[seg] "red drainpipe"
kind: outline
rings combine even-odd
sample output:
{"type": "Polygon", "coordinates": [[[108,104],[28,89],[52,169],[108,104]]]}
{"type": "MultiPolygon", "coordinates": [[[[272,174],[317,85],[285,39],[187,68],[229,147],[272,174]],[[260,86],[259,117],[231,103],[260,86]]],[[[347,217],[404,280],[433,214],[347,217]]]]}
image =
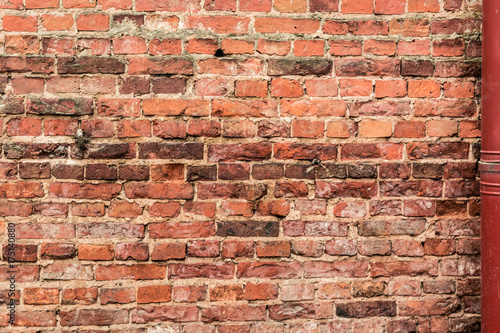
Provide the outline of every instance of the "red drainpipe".
{"type": "Polygon", "coordinates": [[[482,333],[500,332],[500,0],[483,0],[483,37],[482,70],[482,130],[481,161],[479,165],[481,189],[481,318],[482,333]]]}

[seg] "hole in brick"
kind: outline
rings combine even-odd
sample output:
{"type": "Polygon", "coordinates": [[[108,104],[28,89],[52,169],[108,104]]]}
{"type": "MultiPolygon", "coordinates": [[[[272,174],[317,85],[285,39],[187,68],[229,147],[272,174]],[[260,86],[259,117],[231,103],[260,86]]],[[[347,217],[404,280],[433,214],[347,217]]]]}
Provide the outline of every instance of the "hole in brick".
{"type": "Polygon", "coordinates": [[[221,50],[220,48],[216,50],[214,54],[217,57],[223,57],[225,55],[222,49],[221,50]]]}

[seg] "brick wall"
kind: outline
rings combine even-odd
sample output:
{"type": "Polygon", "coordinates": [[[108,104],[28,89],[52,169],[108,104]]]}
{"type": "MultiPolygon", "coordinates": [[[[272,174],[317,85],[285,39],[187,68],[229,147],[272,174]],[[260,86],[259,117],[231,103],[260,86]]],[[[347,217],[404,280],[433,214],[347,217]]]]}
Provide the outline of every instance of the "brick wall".
{"type": "MultiPolygon", "coordinates": [[[[0,72],[2,153],[0,164],[0,207],[2,243],[7,244],[7,222],[16,223],[16,327],[0,328],[0,332],[221,332],[472,332],[479,329],[479,206],[476,168],[479,146],[479,127],[481,3],[473,0],[166,0],[2,0],[0,41],[0,72]]],[[[0,326],[7,326],[8,276],[6,244],[0,268],[1,290],[0,326]]]]}

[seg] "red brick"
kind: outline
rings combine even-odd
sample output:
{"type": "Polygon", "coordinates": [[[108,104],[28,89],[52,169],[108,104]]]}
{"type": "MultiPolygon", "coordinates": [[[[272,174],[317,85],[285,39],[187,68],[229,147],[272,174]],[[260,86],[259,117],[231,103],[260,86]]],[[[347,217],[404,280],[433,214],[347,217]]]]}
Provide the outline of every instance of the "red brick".
{"type": "Polygon", "coordinates": [[[320,138],[324,136],[324,123],[325,122],[321,121],[296,120],[292,124],[292,137],[313,138],[320,138]]]}
{"type": "Polygon", "coordinates": [[[105,31],[109,30],[109,17],[104,14],[83,14],[78,16],[76,22],[78,31],[105,31]]]}
{"type": "Polygon", "coordinates": [[[68,304],[75,305],[75,304],[84,305],[94,304],[97,302],[98,288],[76,288],[74,289],[63,289],[62,296],[62,304],[65,305],[70,305],[68,304]]]}
{"type": "Polygon", "coordinates": [[[476,121],[461,121],[459,125],[460,137],[480,137],[481,133],[480,122],[476,121]]]}
{"type": "Polygon", "coordinates": [[[104,215],[105,207],[103,203],[75,203],[74,205],[73,203],[71,210],[73,215],[78,216],[102,216],[104,215]]]}
{"type": "Polygon", "coordinates": [[[116,9],[131,9],[132,7],[132,1],[130,0],[98,0],[98,2],[104,10],[113,8],[116,9]]]}
{"type": "Polygon", "coordinates": [[[167,203],[159,203],[159,202],[154,204],[148,208],[148,212],[150,216],[171,217],[176,217],[179,215],[181,207],[179,203],[175,202],[167,203]]]}
{"type": "Polygon", "coordinates": [[[38,18],[35,16],[19,16],[5,15],[2,20],[3,26],[4,31],[11,31],[32,32],[36,32],[38,27],[37,20],[38,18]]]}
{"type": "Polygon", "coordinates": [[[219,242],[216,240],[195,240],[193,241],[188,241],[187,248],[187,255],[193,257],[217,257],[219,254],[219,242]]]}
{"type": "Polygon", "coordinates": [[[294,42],[294,55],[303,57],[318,56],[324,56],[324,45],[325,45],[324,41],[314,40],[298,40],[294,42]]]}
{"type": "Polygon", "coordinates": [[[417,81],[408,81],[408,97],[415,97],[419,98],[426,97],[439,97],[441,93],[441,85],[439,82],[428,80],[421,80],[417,81]]]}
{"type": "Polygon", "coordinates": [[[411,41],[399,41],[397,47],[397,51],[398,55],[416,56],[417,55],[430,55],[430,45],[431,47],[430,41],[426,40],[415,40],[411,41]]]}
{"type": "MultiPolygon", "coordinates": [[[[80,82],[80,78],[70,77],[54,77],[47,79],[47,91],[55,93],[62,93],[69,92],[67,93],[75,92],[79,91],[80,82]]],[[[46,125],[49,120],[48,120],[45,121],[46,125]]],[[[66,120],[59,120],[62,121],[68,121],[66,120]]],[[[55,119],[51,121],[56,121],[55,119]]]]}
{"type": "Polygon", "coordinates": [[[440,6],[437,0],[425,0],[421,1],[413,0],[409,0],[408,3],[408,11],[411,13],[419,13],[423,12],[428,13],[435,13],[439,12],[440,8],[440,6]]]}
{"type": "Polygon", "coordinates": [[[392,124],[389,122],[368,120],[364,120],[359,123],[359,135],[365,137],[392,137],[392,124]]]}
{"type": "Polygon", "coordinates": [[[253,41],[249,41],[236,39],[224,39],[221,43],[221,48],[225,55],[226,54],[252,54],[254,50],[254,45],[253,41]]]}
{"type": "Polygon", "coordinates": [[[337,84],[336,80],[328,79],[310,79],[305,81],[306,91],[307,95],[313,97],[333,97],[337,96],[337,84]]]}
{"type": "Polygon", "coordinates": [[[348,14],[355,13],[371,14],[374,10],[372,1],[363,0],[359,1],[353,0],[347,0],[342,3],[342,13],[348,14]]]}
{"type": "Polygon", "coordinates": [[[162,260],[179,259],[184,259],[186,255],[186,245],[181,243],[167,243],[163,244],[158,244],[155,246],[151,255],[151,259],[154,261],[162,260]]]}
{"type": "Polygon", "coordinates": [[[217,40],[211,39],[189,39],[185,47],[187,52],[194,54],[214,54],[218,47],[218,45],[217,40]]]}
{"type": "Polygon", "coordinates": [[[266,307],[262,305],[250,305],[228,306],[215,306],[215,305],[209,308],[201,309],[201,321],[205,322],[222,321],[253,321],[264,320],[266,317],[266,307]]]}
{"type": "Polygon", "coordinates": [[[273,79],[271,83],[271,96],[276,97],[299,97],[303,95],[303,90],[298,81],[285,79],[273,79]]]}
{"type": "Polygon", "coordinates": [[[375,95],[377,98],[388,97],[404,97],[406,94],[406,89],[407,83],[403,80],[396,80],[384,81],[380,80],[375,82],[375,95]]]}
{"type": "Polygon", "coordinates": [[[94,0],[89,0],[91,1],[85,0],[63,0],[63,7],[66,8],[91,8],[96,6],[96,1],[94,0]]]}
{"type": "Polygon", "coordinates": [[[224,121],[222,129],[222,137],[232,137],[243,138],[252,137],[256,136],[257,131],[257,127],[255,123],[251,121],[247,120],[242,120],[238,121],[224,121]]]}
{"type": "Polygon", "coordinates": [[[142,286],[137,289],[137,303],[141,304],[148,303],[159,303],[170,302],[172,299],[172,287],[168,285],[151,285],[149,286],[142,286]]]}
{"type": "Polygon", "coordinates": [[[238,285],[221,285],[210,288],[210,301],[227,301],[244,300],[244,290],[242,286],[238,285]]]}
{"type": "Polygon", "coordinates": [[[142,54],[147,52],[146,42],[143,38],[139,37],[122,37],[120,38],[115,38],[112,40],[113,46],[113,52],[116,54],[142,54]]]}
{"type": "Polygon", "coordinates": [[[257,52],[264,54],[275,55],[286,55],[291,52],[290,51],[292,43],[291,42],[271,40],[267,39],[259,39],[258,42],[257,48],[257,52]]]}
{"type": "Polygon", "coordinates": [[[340,117],[345,115],[346,109],[346,105],[344,101],[333,100],[325,99],[316,99],[312,100],[282,100],[282,112],[287,115],[294,116],[318,116],[322,117],[327,116],[333,116],[340,117]]]}
{"type": "Polygon", "coordinates": [[[17,244],[12,245],[7,245],[3,245],[3,260],[7,261],[10,257],[10,260],[14,259],[17,262],[37,262],[37,245],[17,244]]]}
{"type": "Polygon", "coordinates": [[[61,317],[61,325],[66,326],[106,325],[123,324],[128,322],[129,312],[125,310],[97,309],[81,309],[79,310],[65,311],[61,311],[60,315],[61,317]]]}
{"type": "MultiPolygon", "coordinates": [[[[82,50],[82,54],[87,55],[109,55],[111,52],[111,41],[106,39],[88,38],[86,39],[81,39],[77,40],[77,46],[82,50]]],[[[91,81],[91,79],[98,80],[96,81],[100,82],[99,78],[87,78],[91,81]]]]}
{"type": "Polygon", "coordinates": [[[249,1],[245,1],[240,4],[240,10],[244,11],[255,12],[267,12],[271,11],[271,0],[247,0],[249,1]]]}
{"type": "Polygon", "coordinates": [[[131,303],[135,301],[135,288],[127,288],[100,288],[100,298],[101,304],[124,304],[131,303]]]}
{"type": "Polygon", "coordinates": [[[430,27],[429,21],[424,19],[417,20],[415,19],[402,19],[398,20],[391,20],[389,24],[390,35],[401,35],[407,37],[425,37],[429,35],[430,27]]]}
{"type": "Polygon", "coordinates": [[[364,49],[365,53],[383,56],[383,55],[388,56],[394,55],[396,50],[396,42],[392,41],[380,40],[367,40],[364,44],[364,49]]]}
{"type": "Polygon", "coordinates": [[[221,135],[221,122],[214,120],[189,120],[187,126],[187,134],[191,136],[197,136],[216,137],[221,135]]]}
{"type": "Polygon", "coordinates": [[[452,120],[435,120],[427,122],[427,135],[432,136],[442,137],[446,137],[455,136],[458,131],[458,125],[456,121],[452,120]]]}
{"type": "Polygon", "coordinates": [[[268,86],[267,81],[260,81],[248,80],[246,81],[236,81],[235,92],[235,97],[263,97],[267,96],[268,86]]]}
{"type": "Polygon", "coordinates": [[[290,242],[282,241],[277,242],[257,242],[256,248],[256,252],[258,257],[289,257],[291,252],[291,246],[290,242]]]}
{"type": "MultiPolygon", "coordinates": [[[[413,240],[396,239],[392,241],[392,249],[393,253],[399,256],[420,257],[424,255],[424,249],[421,241],[413,240]]],[[[389,287],[391,287],[391,283],[389,283],[389,287]]],[[[402,286],[400,286],[396,289],[398,289],[402,286]]]]}
{"type": "Polygon", "coordinates": [[[211,31],[215,33],[229,33],[240,34],[248,32],[248,28],[250,21],[250,17],[242,17],[220,16],[191,16],[187,18],[187,27],[191,29],[199,29],[211,31]]]}
{"type": "Polygon", "coordinates": [[[74,39],[64,38],[42,38],[42,53],[45,54],[69,55],[75,55],[75,44],[76,44],[74,39]]]}
{"type": "MultiPolygon", "coordinates": [[[[328,34],[339,35],[346,35],[348,32],[348,28],[349,28],[347,23],[338,21],[327,20],[324,25],[323,28],[324,33],[328,34]]],[[[361,42],[360,45],[361,47],[361,42]]]]}
{"type": "Polygon", "coordinates": [[[115,251],[115,256],[117,260],[139,260],[137,261],[147,260],[149,256],[149,250],[147,244],[139,243],[120,243],[116,244],[115,251]]]}
{"type": "Polygon", "coordinates": [[[456,82],[444,82],[444,96],[452,98],[472,98],[474,95],[474,84],[469,81],[460,81],[456,82]]]}
{"type": "Polygon", "coordinates": [[[236,0],[210,0],[205,3],[205,9],[208,10],[232,11],[236,11],[236,0]]]}
{"type": "Polygon", "coordinates": [[[114,256],[114,248],[112,244],[103,245],[81,244],[78,248],[78,258],[81,260],[112,260],[114,256]]]}
{"type": "Polygon", "coordinates": [[[402,0],[376,0],[375,3],[375,13],[378,14],[387,14],[391,15],[404,14],[405,10],[405,5],[406,1],[402,0]]]}
{"type": "Polygon", "coordinates": [[[210,221],[202,222],[192,221],[194,222],[158,223],[154,223],[150,225],[150,237],[155,238],[203,238],[215,235],[215,224],[210,221]]]}
{"type": "Polygon", "coordinates": [[[245,289],[245,300],[263,300],[276,299],[278,296],[278,284],[265,283],[259,284],[247,283],[245,289]]]}
{"type": "Polygon", "coordinates": [[[71,243],[42,243],[41,248],[41,259],[62,259],[73,258],[76,254],[76,249],[75,244],[71,243]]]}
{"type": "Polygon", "coordinates": [[[270,17],[255,17],[255,28],[256,32],[261,33],[278,33],[276,32],[285,33],[312,33],[316,32],[319,28],[319,21],[311,19],[294,19],[290,18],[270,17]]]}
{"type": "Polygon", "coordinates": [[[24,54],[35,54],[39,53],[39,41],[37,36],[9,36],[11,35],[5,37],[5,52],[11,54],[15,54],[19,53],[24,54]]]}
{"type": "Polygon", "coordinates": [[[340,83],[339,88],[339,92],[341,96],[370,96],[373,91],[373,85],[371,80],[347,79],[342,79],[338,82],[340,83]]]}
{"type": "Polygon", "coordinates": [[[41,135],[41,120],[33,118],[15,118],[8,121],[6,125],[6,132],[8,136],[37,136],[41,135]]]}
{"type": "Polygon", "coordinates": [[[254,257],[254,242],[238,241],[225,241],[222,246],[222,257],[226,258],[247,257],[254,257]]]}
{"type": "MultiPolygon", "coordinates": [[[[56,325],[56,317],[54,312],[44,311],[28,311],[24,312],[20,312],[16,314],[15,325],[23,327],[50,327],[56,325]]],[[[7,324],[4,325],[7,326],[7,324]]]]}
{"type": "Polygon", "coordinates": [[[205,300],[207,296],[207,286],[174,286],[173,289],[173,294],[174,302],[187,302],[192,303],[205,300]]]}

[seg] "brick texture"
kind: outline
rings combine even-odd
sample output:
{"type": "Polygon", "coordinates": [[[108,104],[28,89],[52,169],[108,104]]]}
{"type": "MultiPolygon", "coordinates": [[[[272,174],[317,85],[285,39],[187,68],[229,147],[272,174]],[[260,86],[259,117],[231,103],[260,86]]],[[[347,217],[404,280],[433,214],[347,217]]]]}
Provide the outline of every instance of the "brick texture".
{"type": "MultiPolygon", "coordinates": [[[[24,0],[0,1],[1,20],[0,41],[0,150],[0,238],[7,245],[6,223],[16,223],[17,315],[15,326],[8,326],[5,305],[0,312],[0,332],[123,332],[128,333],[257,332],[474,332],[480,330],[479,189],[476,167],[480,137],[481,0],[24,0]]],[[[0,303],[6,304],[7,247],[2,247],[0,303]]]]}

